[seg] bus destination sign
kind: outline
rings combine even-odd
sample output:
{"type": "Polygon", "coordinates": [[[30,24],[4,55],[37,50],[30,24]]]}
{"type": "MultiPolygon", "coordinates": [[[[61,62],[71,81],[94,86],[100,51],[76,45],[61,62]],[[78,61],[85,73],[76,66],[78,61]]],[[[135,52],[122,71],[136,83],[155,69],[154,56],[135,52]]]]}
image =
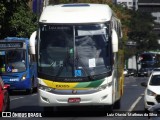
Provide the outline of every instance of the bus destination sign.
{"type": "Polygon", "coordinates": [[[0,42],[0,48],[22,48],[23,46],[23,42],[0,42]]]}

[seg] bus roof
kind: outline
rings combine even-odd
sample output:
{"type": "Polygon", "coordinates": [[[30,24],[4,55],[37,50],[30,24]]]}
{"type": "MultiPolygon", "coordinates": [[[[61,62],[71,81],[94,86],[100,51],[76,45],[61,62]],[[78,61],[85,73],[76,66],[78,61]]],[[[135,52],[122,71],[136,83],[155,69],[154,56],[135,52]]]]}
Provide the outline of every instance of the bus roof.
{"type": "Polygon", "coordinates": [[[105,22],[110,20],[113,13],[111,9],[108,5],[100,4],[88,4],[80,3],[76,3],[74,4],[69,4],[51,5],[47,6],[43,11],[40,18],[39,22],[42,23],[90,23],[105,22]]]}
{"type": "Polygon", "coordinates": [[[21,42],[19,41],[24,42],[26,42],[24,43],[29,44],[29,38],[19,37],[7,37],[1,40],[0,41],[1,42],[21,42]]]}

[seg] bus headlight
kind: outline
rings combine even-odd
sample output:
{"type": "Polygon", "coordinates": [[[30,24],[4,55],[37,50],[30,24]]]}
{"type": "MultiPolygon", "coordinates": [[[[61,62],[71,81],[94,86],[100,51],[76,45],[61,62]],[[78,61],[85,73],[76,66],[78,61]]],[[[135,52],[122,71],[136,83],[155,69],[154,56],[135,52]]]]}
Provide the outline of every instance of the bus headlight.
{"type": "Polygon", "coordinates": [[[23,75],[21,78],[21,82],[22,81],[26,80],[26,76],[28,75],[24,74],[23,75]]]}
{"type": "Polygon", "coordinates": [[[39,84],[39,89],[43,90],[47,92],[51,92],[52,91],[52,87],[51,89],[50,87],[39,84]]]}
{"type": "Polygon", "coordinates": [[[112,86],[112,82],[109,82],[109,83],[102,85],[97,88],[100,92],[101,91],[105,89],[107,88],[105,87],[109,87],[112,86]]]}

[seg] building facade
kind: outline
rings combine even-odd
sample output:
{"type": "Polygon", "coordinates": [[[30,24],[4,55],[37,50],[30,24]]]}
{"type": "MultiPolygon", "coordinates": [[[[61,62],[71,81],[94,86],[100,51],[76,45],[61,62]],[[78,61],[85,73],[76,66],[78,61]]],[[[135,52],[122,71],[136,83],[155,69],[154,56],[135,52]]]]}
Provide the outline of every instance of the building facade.
{"type": "Polygon", "coordinates": [[[142,12],[146,12],[152,14],[152,15],[154,18],[154,23],[155,21],[154,26],[154,32],[158,34],[160,40],[160,0],[138,0],[138,10],[142,12]]]}
{"type": "Polygon", "coordinates": [[[117,0],[113,1],[117,4],[121,4],[123,7],[127,7],[129,9],[133,10],[137,10],[138,8],[138,0],[117,0]]]}

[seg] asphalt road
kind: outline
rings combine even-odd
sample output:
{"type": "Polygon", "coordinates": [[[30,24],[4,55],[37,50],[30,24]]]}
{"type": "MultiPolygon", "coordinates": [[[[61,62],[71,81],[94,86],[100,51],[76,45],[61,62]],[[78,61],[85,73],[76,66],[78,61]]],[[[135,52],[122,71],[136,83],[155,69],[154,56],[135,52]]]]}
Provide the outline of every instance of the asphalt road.
{"type": "MultiPolygon", "coordinates": [[[[114,110],[114,112],[110,114],[109,113],[105,113],[105,114],[100,111],[99,110],[98,112],[96,107],[89,108],[91,107],[83,108],[76,107],[68,108],[64,107],[54,108],[54,112],[52,113],[52,117],[47,117],[43,118],[44,116],[43,107],[38,106],[38,100],[37,93],[34,93],[30,95],[26,95],[22,90],[22,92],[18,91],[10,95],[11,104],[10,109],[11,107],[11,112],[21,113],[21,115],[25,116],[26,113],[24,112],[35,113],[41,113],[36,115],[41,116],[43,117],[40,119],[64,120],[147,120],[148,118],[140,115],[144,115],[142,112],[144,111],[144,107],[143,98],[144,90],[145,88],[140,85],[140,83],[146,81],[147,83],[148,78],[144,77],[126,77],[125,79],[124,90],[124,94],[121,100],[121,109],[117,110],[114,110]],[[135,112],[137,112],[138,110],[137,116],[134,112],[132,115],[132,117],[131,117],[127,114],[134,111],[135,112]]],[[[23,118],[25,119],[39,119],[41,118],[33,118],[29,117],[31,118],[23,118]]],[[[19,120],[19,119],[23,119],[20,117],[18,118],[13,118],[19,120]]],[[[17,115],[15,114],[14,114],[15,116],[17,115]]],[[[7,118],[2,118],[5,119],[7,118]]]]}

